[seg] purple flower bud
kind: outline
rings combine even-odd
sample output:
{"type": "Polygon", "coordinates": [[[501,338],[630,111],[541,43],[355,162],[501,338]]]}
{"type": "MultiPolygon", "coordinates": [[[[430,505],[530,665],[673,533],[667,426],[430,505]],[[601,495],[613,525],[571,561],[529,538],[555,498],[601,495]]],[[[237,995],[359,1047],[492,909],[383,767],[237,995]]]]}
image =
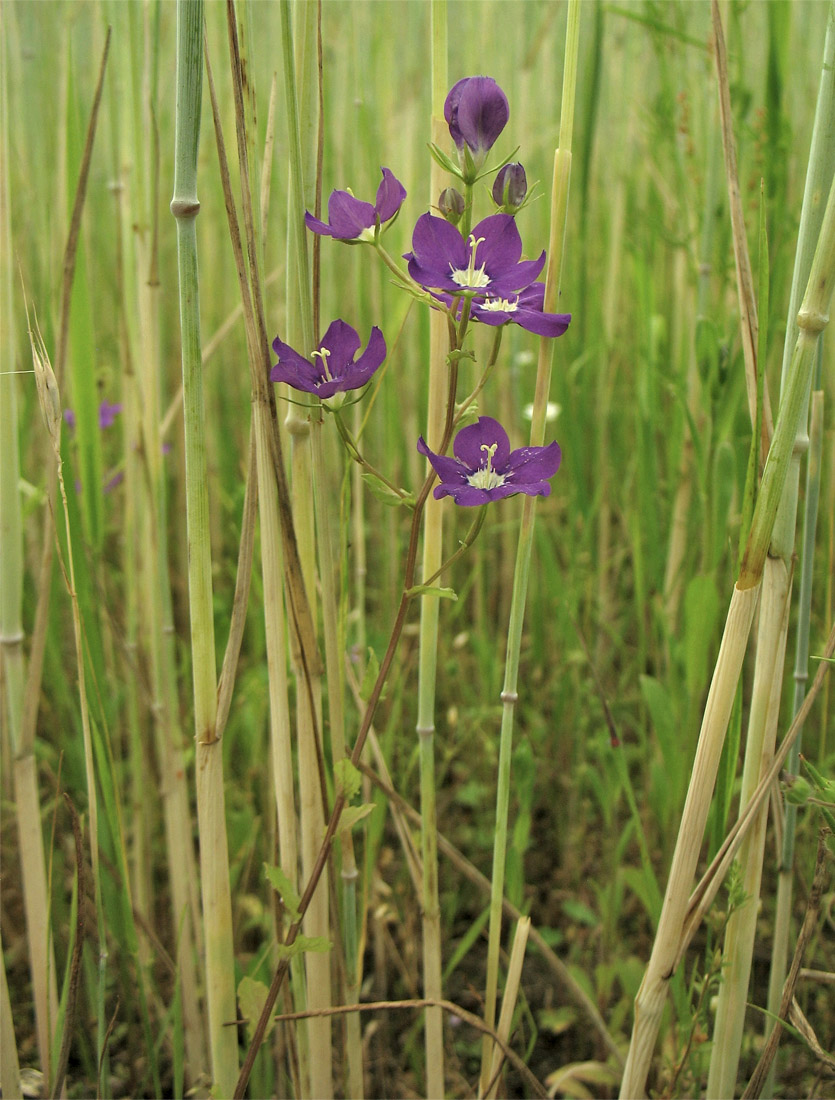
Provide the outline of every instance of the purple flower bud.
{"type": "Polygon", "coordinates": [[[450,133],[458,149],[467,182],[473,182],[477,171],[484,162],[487,154],[503,130],[509,118],[509,107],[505,93],[491,77],[477,76],[460,79],[449,92],[444,105],[444,116],[449,126],[450,133]]]}
{"type": "Polygon", "coordinates": [[[443,190],[438,201],[438,208],[445,219],[453,225],[457,225],[465,210],[465,201],[463,196],[455,188],[449,187],[443,190]]]}
{"type": "Polygon", "coordinates": [[[492,190],[492,195],[495,202],[504,212],[513,214],[521,207],[527,194],[527,183],[525,170],[522,164],[517,162],[512,162],[503,166],[497,174],[492,190]]]}

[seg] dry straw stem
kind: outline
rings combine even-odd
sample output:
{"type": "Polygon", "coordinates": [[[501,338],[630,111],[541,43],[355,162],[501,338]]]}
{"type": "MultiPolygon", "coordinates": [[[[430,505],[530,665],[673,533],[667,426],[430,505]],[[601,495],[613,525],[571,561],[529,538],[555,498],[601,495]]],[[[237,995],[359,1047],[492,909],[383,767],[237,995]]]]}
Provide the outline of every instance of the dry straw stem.
{"type": "MultiPolygon", "coordinates": [[[[823,828],[819,836],[813,880],[802,927],[798,936],[792,963],[784,984],[778,1015],[781,1020],[788,1020],[805,950],[817,927],[823,891],[827,877],[827,865],[830,861],[827,843],[831,831],[823,828]]],[[[781,1026],[775,1026],[763,1050],[755,1070],[742,1096],[742,1100],[751,1100],[760,1096],[778,1047],[783,1030],[781,1026]]]]}
{"type": "Polygon", "coordinates": [[[834,623],[815,679],[769,767],[715,856],[690,898],[682,939],[674,965],[677,966],[722,883],[757,812],[767,799],[792,749],[799,737],[814,702],[827,680],[827,674],[831,669],[830,661],[835,653],[835,625],[834,623]]]}

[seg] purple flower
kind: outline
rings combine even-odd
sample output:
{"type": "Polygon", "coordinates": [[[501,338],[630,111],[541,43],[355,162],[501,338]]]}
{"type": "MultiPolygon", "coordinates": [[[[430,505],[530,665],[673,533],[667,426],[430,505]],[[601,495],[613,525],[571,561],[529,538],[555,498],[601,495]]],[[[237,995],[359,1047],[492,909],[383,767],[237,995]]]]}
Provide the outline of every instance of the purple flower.
{"type": "Polygon", "coordinates": [[[98,414],[98,419],[99,429],[103,430],[112,426],[115,421],[116,416],[122,411],[122,403],[111,403],[104,401],[100,403],[98,414]]]}
{"type": "Polygon", "coordinates": [[[373,327],[365,351],[354,361],[361,344],[358,333],[343,320],[335,320],[330,325],[318,346],[308,360],[277,338],[273,342],[273,348],[279,358],[270,375],[272,381],[286,383],[296,389],[313,394],[323,402],[334,408],[340,407],[344,400],[344,392],[364,386],[386,357],[386,344],[380,328],[373,327]]]}
{"type": "Polygon", "coordinates": [[[378,188],[375,205],[357,199],[347,190],[334,190],[328,200],[328,224],[306,212],[305,217],[306,225],[312,232],[345,241],[372,241],[378,226],[392,219],[399,210],[406,196],[406,190],[388,168],[382,168],[383,179],[378,188]]]}
{"type": "Polygon", "coordinates": [[[545,251],[537,260],[521,261],[522,243],[514,219],[508,214],[496,214],[479,221],[465,243],[458,231],[445,220],[427,213],[419,218],[413,231],[412,252],[406,254],[410,277],[424,287],[441,290],[454,294],[465,292],[496,296],[503,298],[517,293],[534,282],[545,264],[545,251]]]}
{"type": "Polygon", "coordinates": [[[514,213],[520,209],[524,203],[527,193],[527,182],[525,170],[522,164],[517,162],[511,162],[504,165],[497,174],[492,189],[492,196],[497,206],[501,208],[507,213],[514,213]]]}
{"type": "Polygon", "coordinates": [[[503,91],[492,78],[481,76],[460,79],[448,93],[444,106],[444,116],[449,126],[450,133],[464,161],[465,167],[471,177],[483,163],[485,158],[507,123],[509,116],[508,101],[503,91]]]}
{"type": "Polygon", "coordinates": [[[453,441],[454,458],[432,453],[421,436],[417,445],[419,451],[427,457],[441,480],[433,491],[437,500],[450,495],[459,506],[475,506],[520,493],[547,496],[550,492],[548,481],[558,470],[562,452],[556,441],[545,447],[527,447],[511,451],[507,433],[495,419],[481,416],[477,422],[460,430],[453,441]]]}
{"type": "MultiPolygon", "coordinates": [[[[471,310],[471,319],[493,326],[499,326],[510,322],[540,336],[554,338],[562,335],[566,331],[571,319],[571,314],[543,313],[545,284],[537,281],[516,294],[505,298],[492,295],[474,298],[471,310]]],[[[451,303],[452,299],[444,294],[441,299],[451,303]]]]}
{"type": "Polygon", "coordinates": [[[63,411],[63,418],[71,434],[75,431],[76,425],[76,417],[74,411],[70,408],[68,408],[63,411]]]}

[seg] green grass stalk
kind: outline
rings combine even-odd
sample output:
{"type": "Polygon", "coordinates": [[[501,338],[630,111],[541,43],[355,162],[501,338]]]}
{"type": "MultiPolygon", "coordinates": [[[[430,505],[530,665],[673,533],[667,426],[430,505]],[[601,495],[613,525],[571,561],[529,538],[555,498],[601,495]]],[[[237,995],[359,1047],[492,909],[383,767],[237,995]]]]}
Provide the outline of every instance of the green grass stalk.
{"type": "MultiPolygon", "coordinates": [[[[10,14],[7,8],[0,18],[0,54],[4,75],[0,88],[0,300],[0,435],[3,441],[0,451],[0,677],[3,683],[3,712],[0,718],[13,758],[14,801],[17,821],[25,915],[38,1050],[44,1079],[50,1080],[51,1066],[50,1052],[58,1007],[56,972],[49,921],[50,916],[34,743],[34,727],[25,735],[23,719],[26,681],[23,623],[23,534],[21,505],[16,362],[16,348],[12,291],[14,280],[10,219],[8,75],[6,22],[10,14]]],[[[20,1090],[14,1029],[3,1033],[4,1095],[7,1083],[13,1085],[12,1096],[20,1090]]],[[[8,1000],[3,967],[3,989],[8,1000]]]]}
{"type": "Polygon", "coordinates": [[[213,1084],[219,1095],[232,1095],[238,1069],[236,1029],[225,1025],[236,1017],[233,940],[221,740],[215,734],[217,698],[204,405],[202,371],[196,229],[199,206],[196,183],[202,82],[203,0],[177,0],[177,104],[174,191],[171,207],[177,227],[185,436],[187,525],[189,545],[188,572],[196,754],[195,759],[206,965],[206,983],[213,1084]]]}
{"type": "MultiPolygon", "coordinates": [[[[495,1025],[507,843],[513,730],[518,697],[517,688],[522,632],[534,533],[536,498],[525,496],[523,500],[508,628],[504,681],[501,694],[502,709],[496,807],[484,1020],[489,1029],[495,1025]]],[[[558,305],[565,238],[571,165],[574,108],[576,92],[580,10],[579,0],[572,0],[568,5],[559,146],[555,153],[551,198],[551,223],[545,285],[544,312],[555,312],[558,305]]],[[[553,358],[553,342],[544,337],[540,341],[530,434],[530,446],[543,446],[553,358]]],[[[480,1086],[483,1093],[489,1084],[494,1043],[488,1038],[483,1042],[480,1086]]]]}
{"type": "MultiPolygon", "coordinates": [[[[432,1001],[442,999],[442,955],[438,871],[434,746],[438,624],[440,599],[429,597],[421,601],[418,652],[418,699],[416,729],[419,745],[421,812],[423,980],[424,996],[432,1001]]],[[[445,318],[434,310],[430,312],[429,367],[426,438],[430,448],[436,449],[443,434],[448,390],[447,366],[448,332],[445,318]]],[[[446,141],[447,131],[443,116],[443,105],[448,89],[447,0],[433,0],[430,6],[432,119],[431,140],[435,143],[446,141]]],[[[443,1015],[441,1008],[427,1008],[425,1018],[425,1055],[426,1093],[429,1098],[442,1098],[445,1094],[443,1015]]],[[[425,506],[422,575],[429,578],[440,568],[443,555],[443,503],[430,496],[425,506]]],[[[433,159],[430,171],[430,203],[436,202],[444,184],[442,171],[433,159]]]]}
{"type": "MultiPolygon", "coordinates": [[[[116,35],[121,58],[115,68],[113,142],[120,208],[124,359],[123,404],[124,436],[126,648],[131,657],[128,673],[133,673],[138,653],[146,654],[150,675],[150,712],[157,766],[164,779],[160,787],[173,930],[177,938],[177,959],[187,1073],[191,1083],[209,1070],[197,971],[197,952],[201,939],[197,866],[191,838],[193,832],[175,673],[176,663],[166,540],[159,534],[168,530],[166,488],[162,456],[160,421],[161,364],[159,322],[161,288],[158,270],[158,228],[159,150],[154,119],[158,110],[157,79],[159,27],[151,11],[115,5],[110,13],[122,33],[116,35]],[[129,44],[137,39],[143,43],[139,64],[129,44]],[[137,135],[154,134],[148,146],[137,135]]],[[[150,899],[152,805],[143,786],[149,781],[149,762],[136,675],[126,675],[126,710],[132,756],[133,812],[131,819],[134,836],[148,846],[146,853],[132,845],[134,903],[147,920],[151,911],[141,903],[142,889],[150,899]]]]}
{"type": "MultiPolygon", "coordinates": [[[[284,0],[281,5],[281,25],[290,147],[290,172],[288,198],[286,342],[310,352],[315,346],[312,287],[304,211],[314,207],[317,156],[318,96],[317,4],[312,0],[292,7],[284,0]]],[[[323,778],[320,771],[322,700],[321,674],[297,664],[297,732],[299,783],[301,861],[303,877],[308,881],[314,869],[324,831],[323,778]]],[[[309,415],[290,403],[285,423],[291,442],[292,507],[304,585],[315,617],[317,555],[314,508],[312,440],[309,415]]],[[[330,1017],[313,1015],[308,1021],[311,1095],[329,1097],[333,1091],[330,1017]]],[[[331,960],[327,953],[308,952],[305,958],[308,1009],[312,1011],[331,1007],[331,960]]],[[[330,938],[329,899],[326,882],[315,893],[305,918],[304,931],[306,936],[330,938]]]]}

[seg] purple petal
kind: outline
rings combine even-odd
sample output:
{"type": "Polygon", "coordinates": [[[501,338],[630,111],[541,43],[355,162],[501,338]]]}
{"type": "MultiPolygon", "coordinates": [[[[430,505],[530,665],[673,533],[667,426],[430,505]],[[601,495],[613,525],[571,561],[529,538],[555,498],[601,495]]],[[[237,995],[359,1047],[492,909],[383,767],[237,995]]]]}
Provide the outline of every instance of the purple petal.
{"type": "Polygon", "coordinates": [[[322,376],[321,365],[315,366],[307,359],[298,354],[293,348],[276,338],[273,342],[272,346],[278,357],[278,362],[273,367],[270,373],[270,379],[275,382],[285,382],[293,387],[308,392],[317,393],[316,383],[322,376]]]}
{"type": "Polygon", "coordinates": [[[320,235],[333,236],[331,227],[308,212],[305,212],[305,223],[308,229],[312,232],[320,235]]]}
{"type": "Polygon", "coordinates": [[[331,323],[318,345],[318,350],[325,349],[331,353],[328,362],[328,368],[331,375],[335,377],[342,373],[347,365],[352,362],[354,356],[361,346],[361,339],[354,328],[338,318],[331,323]]]}
{"type": "Polygon", "coordinates": [[[482,446],[489,447],[496,443],[497,447],[492,457],[492,467],[502,473],[510,455],[509,439],[506,432],[499,422],[490,417],[483,416],[474,424],[461,429],[455,437],[453,448],[456,457],[469,471],[474,471],[486,465],[486,452],[482,450],[482,446]]]}
{"type": "MultiPolygon", "coordinates": [[[[555,338],[563,334],[567,329],[571,319],[571,314],[548,314],[528,308],[520,307],[508,318],[527,331],[543,337],[555,338]]],[[[484,321],[483,317],[479,316],[479,320],[484,321]]]]}
{"type": "Polygon", "coordinates": [[[546,446],[521,448],[513,451],[501,472],[507,472],[512,483],[519,488],[524,484],[532,484],[542,482],[553,476],[559,468],[561,460],[561,450],[557,441],[546,446]]]}
{"type": "Polygon", "coordinates": [[[488,273],[500,274],[517,265],[522,253],[522,243],[515,220],[511,215],[499,213],[489,216],[478,223],[472,230],[472,235],[475,239],[484,238],[477,246],[476,255],[476,266],[484,264],[488,273]]]}
{"type": "Polygon", "coordinates": [[[522,290],[532,283],[541,272],[545,262],[545,252],[543,251],[538,259],[520,262],[511,269],[497,274],[492,280],[490,286],[490,292],[498,296],[504,297],[522,290]]]}
{"type": "Polygon", "coordinates": [[[347,191],[336,190],[331,193],[328,202],[328,213],[331,231],[334,237],[347,240],[357,238],[364,229],[373,228],[376,216],[374,208],[371,204],[357,199],[347,191]]]}
{"type": "Polygon", "coordinates": [[[388,168],[382,168],[383,179],[377,190],[375,205],[374,209],[382,224],[387,221],[396,214],[403,202],[407,193],[404,187],[388,168]]]}
{"type": "Polygon", "coordinates": [[[350,381],[350,385],[345,387],[352,389],[358,388],[365,384],[382,363],[385,358],[387,350],[385,340],[381,331],[378,327],[374,326],[371,331],[367,347],[355,363],[351,364],[346,372],[345,379],[350,381]]]}
{"type": "MultiPolygon", "coordinates": [[[[448,456],[438,454],[430,450],[422,435],[417,442],[417,450],[427,457],[443,484],[465,482],[466,472],[459,462],[448,456]]],[[[435,491],[436,495],[441,486],[437,486],[435,491]]]]}
{"type": "Polygon", "coordinates": [[[491,492],[472,486],[466,483],[454,487],[444,483],[435,487],[433,494],[437,500],[450,495],[458,506],[475,506],[488,503],[493,497],[491,492]]]}

